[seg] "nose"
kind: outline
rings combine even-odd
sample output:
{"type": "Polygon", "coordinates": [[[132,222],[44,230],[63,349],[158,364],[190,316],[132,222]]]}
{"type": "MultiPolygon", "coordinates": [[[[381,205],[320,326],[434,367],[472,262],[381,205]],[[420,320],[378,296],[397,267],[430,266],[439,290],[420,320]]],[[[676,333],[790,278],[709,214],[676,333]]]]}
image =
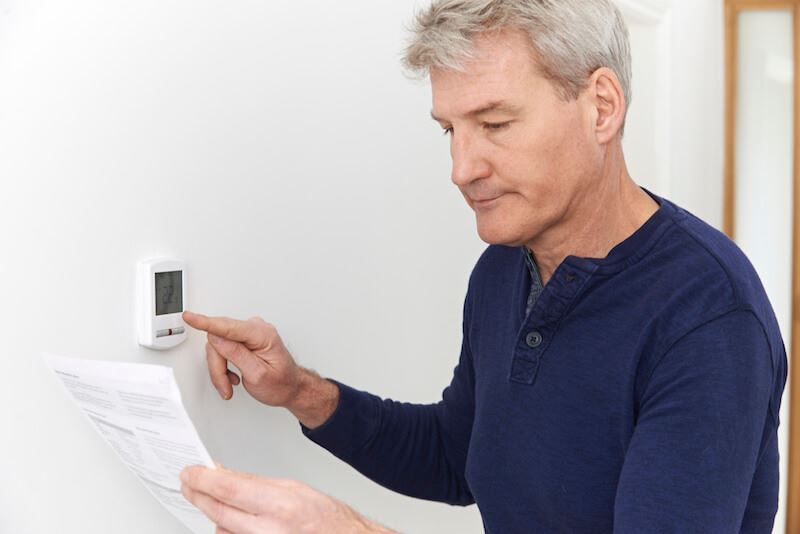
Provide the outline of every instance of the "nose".
{"type": "Polygon", "coordinates": [[[450,147],[452,163],[451,179],[454,184],[461,188],[479,179],[487,177],[491,174],[491,167],[486,159],[480,146],[480,141],[473,138],[467,133],[454,132],[451,141],[451,147],[450,147]]]}

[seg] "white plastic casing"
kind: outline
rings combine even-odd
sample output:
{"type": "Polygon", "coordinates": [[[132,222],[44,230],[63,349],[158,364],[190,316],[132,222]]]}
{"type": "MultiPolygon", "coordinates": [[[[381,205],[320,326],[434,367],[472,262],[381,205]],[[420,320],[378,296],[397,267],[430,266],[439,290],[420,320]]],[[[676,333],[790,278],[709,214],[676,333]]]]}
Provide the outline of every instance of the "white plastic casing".
{"type": "Polygon", "coordinates": [[[152,258],[138,262],[137,268],[137,293],[138,341],[141,346],[156,350],[165,350],[176,346],[185,340],[187,336],[187,328],[182,318],[182,312],[186,309],[187,296],[186,271],[184,262],[171,258],[152,258]],[[156,274],[169,272],[180,272],[180,290],[182,296],[178,312],[156,315],[156,274]]]}

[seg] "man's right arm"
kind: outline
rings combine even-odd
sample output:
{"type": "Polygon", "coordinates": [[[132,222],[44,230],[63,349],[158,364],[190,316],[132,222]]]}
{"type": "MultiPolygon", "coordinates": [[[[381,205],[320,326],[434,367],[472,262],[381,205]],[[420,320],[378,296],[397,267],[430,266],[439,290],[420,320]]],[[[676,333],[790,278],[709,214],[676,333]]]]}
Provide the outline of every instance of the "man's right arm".
{"type": "Polygon", "coordinates": [[[474,376],[471,357],[465,341],[451,384],[444,390],[442,400],[434,404],[409,404],[381,398],[336,382],[339,392],[338,405],[327,420],[314,429],[303,423],[303,431],[306,436],[374,481],[390,489],[409,496],[459,505],[473,504],[474,500],[465,478],[466,461],[474,410],[474,376]]]}
{"type": "Polygon", "coordinates": [[[373,480],[393,490],[415,497],[463,505],[474,502],[464,475],[474,407],[474,375],[469,347],[465,333],[460,360],[451,383],[444,391],[442,400],[436,404],[420,405],[386,400],[330,380],[326,380],[296,364],[273,326],[258,318],[241,321],[220,317],[214,318],[186,312],[183,319],[191,326],[209,333],[206,351],[211,380],[223,398],[231,398],[234,385],[241,383],[254,398],[267,405],[285,407],[298,418],[307,436],[373,480]],[[241,378],[226,367],[229,361],[240,370],[241,378]]]}

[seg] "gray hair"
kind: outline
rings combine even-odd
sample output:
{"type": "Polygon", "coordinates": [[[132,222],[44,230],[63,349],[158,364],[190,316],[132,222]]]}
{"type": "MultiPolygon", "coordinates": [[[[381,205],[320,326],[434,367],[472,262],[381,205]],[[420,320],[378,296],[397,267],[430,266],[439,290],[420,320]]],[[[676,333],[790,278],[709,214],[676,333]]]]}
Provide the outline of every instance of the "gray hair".
{"type": "Polygon", "coordinates": [[[620,12],[610,0],[434,0],[430,6],[417,12],[411,29],[412,35],[402,63],[413,74],[424,76],[433,68],[461,71],[463,61],[473,57],[473,38],[480,33],[511,28],[523,30],[528,34],[539,71],[553,83],[565,100],[574,99],[586,88],[588,77],[599,67],[608,67],[618,76],[628,107],[631,101],[631,59],[628,31],[620,12]]]}

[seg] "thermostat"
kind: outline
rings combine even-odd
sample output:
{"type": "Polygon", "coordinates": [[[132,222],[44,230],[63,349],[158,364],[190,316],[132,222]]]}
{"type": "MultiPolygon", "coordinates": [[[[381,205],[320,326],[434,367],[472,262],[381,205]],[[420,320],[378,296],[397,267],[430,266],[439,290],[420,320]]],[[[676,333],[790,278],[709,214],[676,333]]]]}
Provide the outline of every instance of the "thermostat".
{"type": "Polygon", "coordinates": [[[185,308],[186,296],[186,273],[185,264],[180,260],[169,258],[154,258],[138,262],[137,266],[138,278],[138,344],[151,349],[164,350],[176,346],[187,338],[186,327],[182,319],[182,314],[185,308]]]}

